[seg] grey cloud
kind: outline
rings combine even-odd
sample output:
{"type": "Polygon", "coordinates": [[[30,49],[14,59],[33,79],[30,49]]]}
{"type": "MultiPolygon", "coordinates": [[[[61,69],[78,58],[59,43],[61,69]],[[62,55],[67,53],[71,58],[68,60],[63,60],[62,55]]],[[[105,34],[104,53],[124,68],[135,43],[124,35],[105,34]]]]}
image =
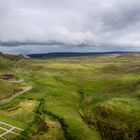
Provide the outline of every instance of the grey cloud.
{"type": "Polygon", "coordinates": [[[65,44],[67,48],[73,45],[86,44],[92,46],[96,49],[95,46],[100,48],[104,45],[106,49],[110,49],[109,45],[112,44],[112,46],[123,46],[127,49],[129,49],[128,45],[129,46],[140,48],[140,1],[138,0],[4,0],[0,0],[0,42],[27,42],[50,43],[56,42],[60,43],[65,44]]]}

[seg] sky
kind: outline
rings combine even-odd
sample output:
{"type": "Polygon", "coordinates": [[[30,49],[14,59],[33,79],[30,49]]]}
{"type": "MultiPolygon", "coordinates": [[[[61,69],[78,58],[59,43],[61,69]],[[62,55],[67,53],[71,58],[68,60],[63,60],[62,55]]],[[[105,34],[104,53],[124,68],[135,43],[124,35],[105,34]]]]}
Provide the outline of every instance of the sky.
{"type": "Polygon", "coordinates": [[[25,54],[34,53],[42,53],[62,51],[90,52],[99,51],[140,51],[140,0],[0,0],[0,51],[8,53],[21,53],[25,54]],[[2,44],[12,43],[15,42],[19,44],[18,46],[7,46],[2,44]],[[28,45],[23,45],[23,43],[29,43],[28,45]],[[30,45],[30,43],[34,43],[35,45],[30,45]],[[38,45],[42,43],[47,45],[38,45]]]}

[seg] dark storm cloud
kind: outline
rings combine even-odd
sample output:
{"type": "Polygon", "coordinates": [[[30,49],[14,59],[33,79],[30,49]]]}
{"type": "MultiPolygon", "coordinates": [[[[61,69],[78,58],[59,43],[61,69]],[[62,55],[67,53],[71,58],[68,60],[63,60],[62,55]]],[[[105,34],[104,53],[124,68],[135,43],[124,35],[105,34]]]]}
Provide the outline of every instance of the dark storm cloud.
{"type": "Polygon", "coordinates": [[[127,48],[134,47],[140,48],[140,0],[0,0],[0,42],[27,42],[50,43],[59,43],[66,44],[66,47],[70,47],[74,45],[85,44],[95,47],[106,46],[106,50],[111,48],[109,46],[122,46],[127,49],[127,48]]]}

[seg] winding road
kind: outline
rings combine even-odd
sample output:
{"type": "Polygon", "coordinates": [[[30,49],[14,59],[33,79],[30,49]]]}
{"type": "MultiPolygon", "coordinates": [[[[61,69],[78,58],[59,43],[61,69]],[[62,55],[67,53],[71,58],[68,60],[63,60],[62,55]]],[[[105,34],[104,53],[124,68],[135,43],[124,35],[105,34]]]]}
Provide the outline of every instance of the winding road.
{"type": "Polygon", "coordinates": [[[0,101],[0,104],[2,104],[6,103],[10,101],[16,97],[32,89],[32,86],[27,86],[27,88],[26,86],[24,90],[13,95],[0,101]]]}
{"type": "MultiPolygon", "coordinates": [[[[12,95],[9,97],[5,98],[1,100],[0,99],[0,104],[2,104],[6,103],[10,101],[16,97],[32,89],[32,86],[30,85],[26,86],[28,87],[23,87],[25,88],[21,91],[12,95]]],[[[16,72],[16,65],[15,63],[12,69],[10,67],[9,69],[16,72]]],[[[16,81],[11,81],[14,82],[18,82],[23,83],[24,82],[25,83],[23,79],[16,81]]]]}

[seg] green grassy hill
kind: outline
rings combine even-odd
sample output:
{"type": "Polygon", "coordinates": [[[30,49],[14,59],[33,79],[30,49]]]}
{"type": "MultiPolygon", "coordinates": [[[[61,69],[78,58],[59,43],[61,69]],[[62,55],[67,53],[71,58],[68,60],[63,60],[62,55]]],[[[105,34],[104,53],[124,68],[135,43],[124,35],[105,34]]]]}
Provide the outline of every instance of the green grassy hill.
{"type": "MultiPolygon", "coordinates": [[[[1,72],[7,71],[7,63],[10,68],[16,64],[16,67],[13,72],[21,78],[23,78],[26,83],[33,86],[33,89],[15,98],[11,101],[5,104],[0,105],[0,120],[17,126],[25,129],[20,136],[16,137],[17,140],[22,139],[43,140],[45,139],[50,140],[54,139],[59,140],[98,140],[102,139],[107,140],[138,140],[140,136],[140,54],[136,53],[132,53],[128,54],[108,54],[92,56],[67,58],[49,59],[21,59],[18,61],[8,60],[8,64],[5,60],[1,60],[1,65],[6,65],[1,72]]],[[[7,91],[2,90],[0,96],[9,92],[7,91]]],[[[7,83],[2,86],[11,88],[7,83]]]]}
{"type": "Polygon", "coordinates": [[[16,92],[17,91],[18,91],[21,86],[21,84],[13,83],[13,81],[14,81],[18,79],[19,79],[19,77],[17,73],[16,73],[14,69],[15,69],[16,62],[19,57],[17,55],[17,59],[16,60],[16,56],[8,55],[7,55],[0,53],[0,101],[5,98],[10,96],[16,92]],[[13,75],[14,77],[8,80],[6,80],[2,77],[4,77],[8,74],[9,75],[13,75]],[[10,59],[13,58],[15,59],[10,59]]]}

